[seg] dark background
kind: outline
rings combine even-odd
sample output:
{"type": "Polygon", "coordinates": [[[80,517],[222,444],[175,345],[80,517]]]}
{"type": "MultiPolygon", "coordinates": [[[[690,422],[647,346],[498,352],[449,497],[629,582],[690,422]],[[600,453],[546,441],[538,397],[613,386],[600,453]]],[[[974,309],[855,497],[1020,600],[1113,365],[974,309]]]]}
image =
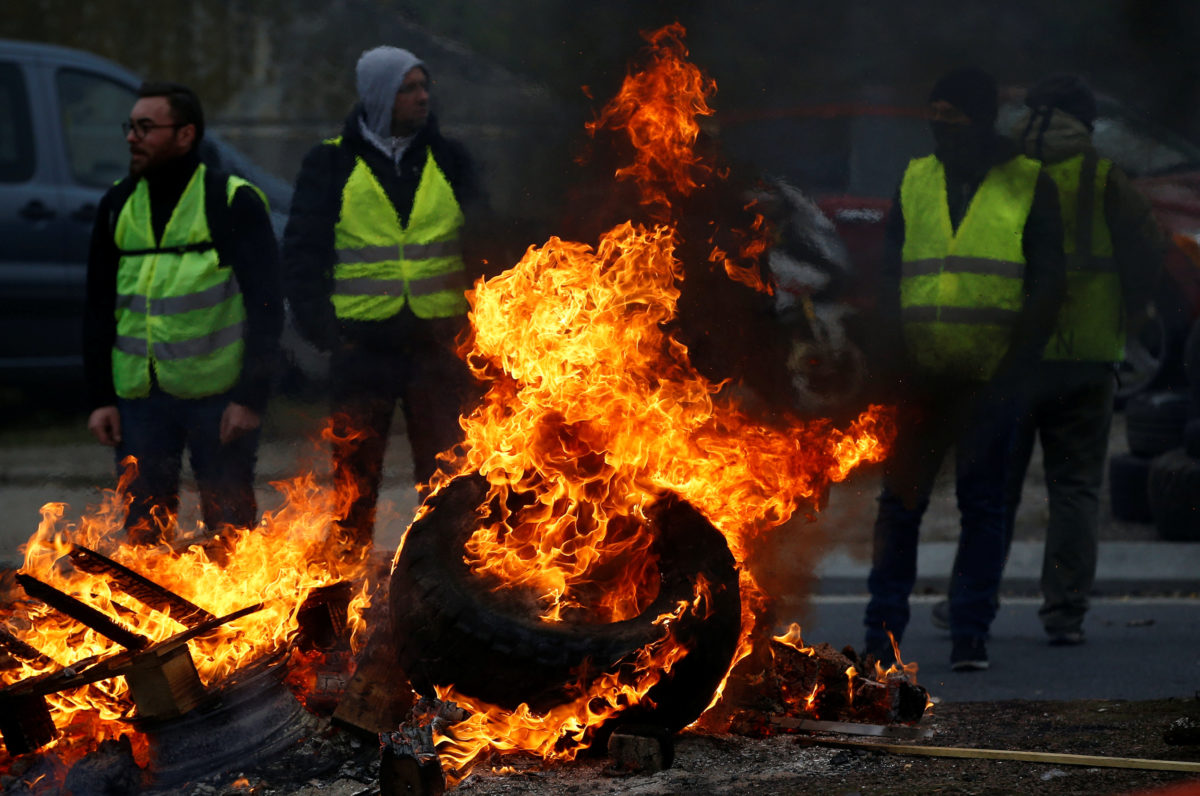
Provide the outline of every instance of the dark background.
{"type": "Polygon", "coordinates": [[[383,43],[409,48],[429,63],[435,82],[435,101],[447,132],[464,140],[482,162],[498,210],[517,217],[543,217],[552,212],[574,175],[571,159],[584,137],[582,125],[618,87],[629,62],[643,44],[638,32],[678,20],[686,26],[693,60],[716,80],[718,113],[787,109],[814,103],[867,98],[895,103],[922,103],[935,77],[955,66],[974,63],[992,72],[1003,85],[1025,84],[1048,72],[1066,70],[1082,73],[1096,88],[1194,141],[1200,141],[1200,4],[1191,0],[1013,0],[964,3],[959,0],[739,0],[603,0],[442,0],[421,2],[372,0],[260,0],[254,3],[30,0],[7,7],[0,23],[0,36],[69,45],[108,57],[144,76],[188,82],[202,94],[213,127],[286,180],[293,179],[305,150],[336,129],[354,99],[353,66],[362,50],[383,43]]]}

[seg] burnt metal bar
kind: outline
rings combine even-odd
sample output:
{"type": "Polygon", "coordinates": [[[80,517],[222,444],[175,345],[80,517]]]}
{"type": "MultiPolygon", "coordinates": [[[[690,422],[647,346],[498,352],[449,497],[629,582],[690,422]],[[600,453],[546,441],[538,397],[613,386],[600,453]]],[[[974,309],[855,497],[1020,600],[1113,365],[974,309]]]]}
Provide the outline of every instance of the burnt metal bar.
{"type": "Polygon", "coordinates": [[[69,556],[76,569],[92,574],[103,576],[123,592],[154,610],[168,614],[176,621],[190,627],[206,622],[214,618],[212,614],[195,605],[181,596],[154,582],[135,571],[89,548],[74,543],[69,556]]]}
{"type": "Polygon", "coordinates": [[[38,599],[122,646],[132,650],[141,650],[150,645],[150,640],[118,624],[99,611],[69,595],[29,575],[18,573],[16,579],[30,597],[38,599]]]}

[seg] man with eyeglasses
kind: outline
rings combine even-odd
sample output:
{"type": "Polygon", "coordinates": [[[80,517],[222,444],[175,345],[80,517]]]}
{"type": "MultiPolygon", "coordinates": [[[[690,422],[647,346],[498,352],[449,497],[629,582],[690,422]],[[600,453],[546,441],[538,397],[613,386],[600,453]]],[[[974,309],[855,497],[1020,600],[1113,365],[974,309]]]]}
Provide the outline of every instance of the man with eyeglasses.
{"type": "Polygon", "coordinates": [[[460,440],[459,416],[475,387],[464,363],[455,356],[455,337],[466,325],[467,302],[464,293],[481,273],[483,257],[469,250],[481,237],[472,231],[484,211],[485,203],[472,160],[462,145],[443,136],[430,109],[431,80],[425,63],[407,50],[383,45],[363,53],[356,65],[358,100],[338,136],[320,143],[306,156],[298,176],[282,250],[286,293],[301,333],[321,350],[330,351],[333,474],[336,488],[350,505],[339,522],[338,535],[350,549],[368,551],[373,543],[376,505],[391,421],[398,401],[404,412],[417,484],[428,482],[439,468],[437,456],[460,440]]]}
{"type": "Polygon", "coordinates": [[[171,83],[145,83],[123,128],[130,153],[129,175],[108,191],[99,204],[89,257],[83,345],[89,402],[92,408],[87,427],[100,443],[114,447],[129,507],[125,523],[128,542],[147,545],[173,541],[182,458],[186,447],[200,494],[201,512],[209,536],[227,527],[246,528],[255,525],[258,513],[253,488],[258,442],[283,320],[276,244],[264,195],[246,180],[211,169],[201,162],[198,147],[204,136],[204,117],[198,97],[187,87],[171,83]]]}

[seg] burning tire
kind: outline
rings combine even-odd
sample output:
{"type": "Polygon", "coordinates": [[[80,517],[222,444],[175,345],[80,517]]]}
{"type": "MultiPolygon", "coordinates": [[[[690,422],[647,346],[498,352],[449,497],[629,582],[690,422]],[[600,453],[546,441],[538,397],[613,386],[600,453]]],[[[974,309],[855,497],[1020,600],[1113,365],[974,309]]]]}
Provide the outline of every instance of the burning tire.
{"type": "Polygon", "coordinates": [[[724,537],[689,504],[674,498],[660,502],[654,524],[661,582],[657,598],[639,617],[609,624],[546,623],[517,605],[498,599],[485,582],[468,571],[462,547],[475,529],[479,508],[486,497],[487,483],[480,475],[459,477],[431,500],[432,510],[411,526],[392,574],[390,597],[399,661],[419,692],[432,695],[434,685],[454,685],[460,692],[510,710],[523,702],[540,711],[576,697],[576,685],[628,664],[637,650],[662,638],[665,630],[654,621],[683,602],[692,602],[699,579],[704,578],[711,596],[707,617],[687,612],[671,625],[676,638],[688,646],[690,651],[646,697],[658,707],[639,710],[636,717],[678,730],[701,714],[732,660],[740,632],[740,601],[737,571],[724,537]]]}

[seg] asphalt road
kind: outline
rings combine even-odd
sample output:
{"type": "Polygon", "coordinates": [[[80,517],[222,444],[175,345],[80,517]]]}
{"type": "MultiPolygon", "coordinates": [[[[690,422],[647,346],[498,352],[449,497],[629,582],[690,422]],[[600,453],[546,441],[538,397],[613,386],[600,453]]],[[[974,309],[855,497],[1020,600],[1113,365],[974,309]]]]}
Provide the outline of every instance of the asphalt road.
{"type": "MultiPolygon", "coordinates": [[[[941,702],[965,702],[1019,699],[1038,700],[1071,700],[1084,699],[1139,700],[1194,697],[1200,694],[1200,600],[1193,597],[1122,597],[1095,599],[1085,622],[1086,644],[1072,647],[1049,647],[1036,612],[1041,600],[1031,597],[1004,597],[988,645],[991,668],[981,672],[953,672],[949,667],[950,635],[932,625],[929,613],[938,596],[924,596],[913,599],[911,623],[900,646],[902,659],[919,663],[918,680],[941,702]]],[[[865,595],[819,595],[812,598],[802,625],[807,643],[827,642],[835,647],[861,645],[865,595]]]]}

